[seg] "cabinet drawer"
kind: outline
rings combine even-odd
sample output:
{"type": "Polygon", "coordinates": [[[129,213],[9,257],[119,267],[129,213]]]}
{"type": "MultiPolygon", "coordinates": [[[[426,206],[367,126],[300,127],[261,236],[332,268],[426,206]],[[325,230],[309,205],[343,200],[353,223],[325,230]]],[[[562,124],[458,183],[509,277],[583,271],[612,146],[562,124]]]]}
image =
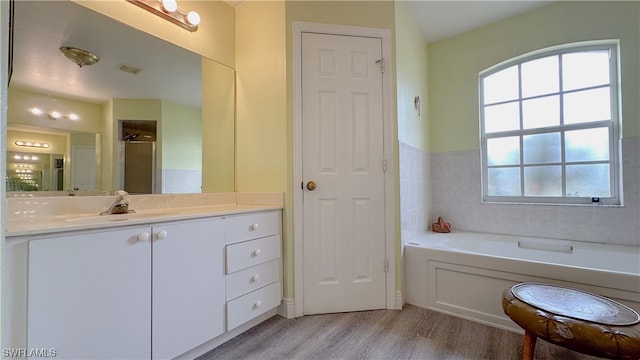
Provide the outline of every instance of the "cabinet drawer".
{"type": "Polygon", "coordinates": [[[235,243],[247,240],[254,239],[271,235],[280,234],[281,230],[281,215],[280,211],[270,211],[272,212],[254,213],[229,217],[227,220],[227,244],[235,243]]]}
{"type": "Polygon", "coordinates": [[[231,330],[279,305],[282,297],[281,292],[281,282],[277,282],[237,298],[227,303],[227,331],[231,330]]]}
{"type": "Polygon", "coordinates": [[[226,246],[226,272],[227,274],[273,260],[279,258],[281,252],[280,248],[281,239],[280,234],[268,237],[247,241],[226,246]]]}
{"type": "Polygon", "coordinates": [[[276,259],[263,264],[251,267],[226,276],[226,296],[227,300],[233,299],[266,285],[279,281],[280,277],[280,263],[279,259],[276,259]]]}

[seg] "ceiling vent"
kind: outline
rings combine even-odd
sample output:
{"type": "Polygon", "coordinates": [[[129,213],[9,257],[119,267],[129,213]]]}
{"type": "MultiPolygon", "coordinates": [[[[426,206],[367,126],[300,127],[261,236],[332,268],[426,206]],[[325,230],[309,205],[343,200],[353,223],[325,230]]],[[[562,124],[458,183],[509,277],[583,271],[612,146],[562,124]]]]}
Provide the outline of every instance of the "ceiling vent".
{"type": "Polygon", "coordinates": [[[143,69],[134,66],[123,64],[122,63],[119,67],[119,70],[132,74],[138,74],[143,69]]]}

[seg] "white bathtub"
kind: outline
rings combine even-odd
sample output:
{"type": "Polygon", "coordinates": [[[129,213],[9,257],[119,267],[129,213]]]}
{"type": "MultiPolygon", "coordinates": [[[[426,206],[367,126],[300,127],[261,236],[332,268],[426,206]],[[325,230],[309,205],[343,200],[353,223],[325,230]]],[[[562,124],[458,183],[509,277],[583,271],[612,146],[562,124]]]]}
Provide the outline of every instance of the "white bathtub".
{"type": "Polygon", "coordinates": [[[522,332],[520,328],[503,313],[501,305],[502,291],[518,282],[533,281],[567,286],[599,294],[623,303],[640,312],[640,247],[611,245],[571,241],[489,234],[456,232],[445,234],[427,232],[418,234],[403,234],[406,302],[418,306],[506,329],[522,332]]]}

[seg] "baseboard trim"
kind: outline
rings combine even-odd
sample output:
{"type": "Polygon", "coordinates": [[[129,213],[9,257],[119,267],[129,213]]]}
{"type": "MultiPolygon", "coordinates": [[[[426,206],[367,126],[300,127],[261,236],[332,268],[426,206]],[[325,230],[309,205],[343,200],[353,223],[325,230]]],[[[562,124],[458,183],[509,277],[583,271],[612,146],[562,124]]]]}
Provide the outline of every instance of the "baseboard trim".
{"type": "Polygon", "coordinates": [[[396,300],[395,307],[396,310],[400,310],[403,308],[404,302],[401,290],[396,290],[396,294],[395,299],[396,300]]]}
{"type": "Polygon", "coordinates": [[[278,315],[279,315],[285,318],[290,319],[295,318],[295,299],[293,298],[283,298],[281,304],[278,308],[278,315]]]}

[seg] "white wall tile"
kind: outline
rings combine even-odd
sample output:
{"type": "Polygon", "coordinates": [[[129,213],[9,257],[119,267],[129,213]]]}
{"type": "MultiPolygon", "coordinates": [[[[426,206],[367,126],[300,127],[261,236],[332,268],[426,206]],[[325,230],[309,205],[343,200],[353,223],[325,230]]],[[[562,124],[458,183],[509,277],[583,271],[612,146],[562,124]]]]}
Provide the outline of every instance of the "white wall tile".
{"type": "MultiPolygon", "coordinates": [[[[469,151],[431,154],[429,158],[431,167],[428,176],[430,180],[428,187],[418,181],[409,185],[414,190],[422,184],[422,189],[431,189],[430,203],[425,214],[431,218],[428,222],[434,222],[440,215],[453,224],[453,228],[460,230],[587,241],[640,246],[640,138],[625,138],[622,142],[623,162],[624,207],[587,206],[518,205],[514,204],[489,204],[481,202],[481,172],[479,151],[469,151]]],[[[401,168],[403,163],[402,153],[412,151],[401,147],[401,168]]],[[[408,190],[401,189],[401,193],[409,197],[408,190]]]]}

